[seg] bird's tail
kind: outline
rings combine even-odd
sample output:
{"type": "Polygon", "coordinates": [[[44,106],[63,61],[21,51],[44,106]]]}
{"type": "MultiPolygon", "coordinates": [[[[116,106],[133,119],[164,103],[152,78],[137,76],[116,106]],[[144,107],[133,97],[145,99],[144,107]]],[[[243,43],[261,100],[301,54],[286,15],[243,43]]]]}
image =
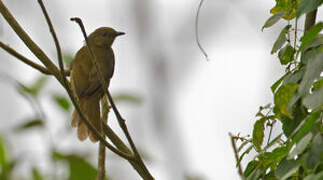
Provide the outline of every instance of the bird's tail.
{"type": "MultiPolygon", "coordinates": [[[[100,108],[99,104],[100,98],[98,95],[92,95],[92,96],[81,98],[79,100],[80,106],[82,111],[89,121],[100,134],[102,134],[102,126],[100,118],[100,108]]],[[[84,141],[89,135],[89,139],[93,142],[97,142],[99,140],[95,136],[87,127],[83,122],[80,117],[79,113],[75,110],[74,111],[73,115],[72,124],[71,122],[72,127],[76,127],[79,140],[84,141]]]]}

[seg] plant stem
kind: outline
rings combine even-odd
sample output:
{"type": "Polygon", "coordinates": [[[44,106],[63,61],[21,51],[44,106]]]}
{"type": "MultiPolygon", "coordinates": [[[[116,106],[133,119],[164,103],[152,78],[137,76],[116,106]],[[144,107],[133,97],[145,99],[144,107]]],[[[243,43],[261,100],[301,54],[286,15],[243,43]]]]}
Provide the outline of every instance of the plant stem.
{"type": "MultiPolygon", "coordinates": [[[[104,144],[101,142],[99,142],[98,165],[98,180],[104,180],[106,175],[105,160],[106,162],[106,152],[104,144]]],[[[102,119],[102,123],[107,124],[108,119],[109,107],[109,105],[106,96],[104,96],[101,100],[101,110],[102,114],[101,115],[102,119]]]]}

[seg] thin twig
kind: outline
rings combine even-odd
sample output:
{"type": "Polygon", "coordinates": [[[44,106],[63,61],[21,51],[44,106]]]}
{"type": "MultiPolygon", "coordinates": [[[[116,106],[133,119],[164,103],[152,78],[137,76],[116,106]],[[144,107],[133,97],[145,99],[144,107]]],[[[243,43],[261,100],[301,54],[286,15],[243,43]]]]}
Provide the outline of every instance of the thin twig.
{"type": "MultiPolygon", "coordinates": [[[[234,153],[237,163],[239,160],[239,156],[238,151],[236,145],[236,140],[234,136],[230,133],[229,134],[231,141],[231,143],[234,153]]],[[[240,163],[237,164],[238,168],[238,172],[240,176],[243,176],[243,172],[242,167],[240,163]]]]}
{"type": "Polygon", "coordinates": [[[3,3],[2,0],[0,0],[0,12],[6,20],[11,27],[16,33],[24,43],[31,51],[46,67],[58,80],[58,81],[62,82],[62,78],[57,67],[55,65],[42,50],[28,35],[19,24],[3,3]]]}
{"type": "Polygon", "coordinates": [[[64,65],[63,61],[63,57],[61,52],[61,48],[56,34],[51,21],[49,17],[46,9],[42,1],[43,0],[38,0],[38,2],[46,19],[46,21],[49,27],[50,33],[52,34],[53,40],[54,40],[57,53],[58,60],[61,74],[63,80],[63,84],[67,87],[68,83],[67,79],[65,77],[64,65]]]}
{"type": "Polygon", "coordinates": [[[39,71],[44,74],[48,74],[47,75],[51,74],[51,72],[49,72],[49,70],[42,66],[36,63],[35,63],[31,60],[30,60],[7,45],[0,41],[0,47],[6,51],[10,54],[23,62],[28,65],[39,71]]]}
{"type": "Polygon", "coordinates": [[[207,61],[208,59],[209,61],[208,55],[202,46],[200,42],[199,35],[199,30],[198,32],[199,28],[198,29],[199,21],[199,16],[201,8],[204,2],[204,0],[201,0],[198,7],[195,20],[195,36],[197,44],[199,48],[205,57],[207,61]]]}
{"type": "Polygon", "coordinates": [[[269,135],[267,140],[267,144],[269,144],[271,138],[273,127],[276,121],[274,121],[270,124],[270,128],[269,135]]]}
{"type": "MultiPolygon", "coordinates": [[[[99,142],[98,162],[98,175],[97,179],[100,180],[104,180],[106,175],[106,170],[105,166],[106,158],[106,154],[105,147],[103,143],[99,142]]],[[[107,124],[109,111],[109,106],[106,95],[101,100],[101,113],[102,111],[101,117],[103,124],[107,124]]]]}
{"type": "Polygon", "coordinates": [[[125,120],[124,120],[116,107],[112,97],[109,91],[107,91],[107,95],[112,108],[115,113],[116,116],[119,124],[121,128],[124,132],[126,136],[127,140],[128,140],[132,150],[135,154],[139,154],[134,143],[132,139],[125,123],[125,120]]]}
{"type": "MultiPolygon", "coordinates": [[[[71,99],[73,104],[74,104],[75,108],[83,121],[89,129],[103,144],[113,152],[126,159],[132,159],[132,155],[122,152],[117,149],[105,140],[105,139],[93,126],[87,119],[84,115],[80,109],[77,97],[74,95],[67,80],[65,76],[62,76],[62,80],[61,83],[65,88],[71,99]]],[[[41,0],[38,0],[39,3],[45,16],[47,22],[51,33],[55,42],[56,48],[57,49],[59,65],[60,65],[61,75],[64,74],[64,69],[62,56],[58,40],[57,38],[53,27],[47,12],[41,0]]]]}

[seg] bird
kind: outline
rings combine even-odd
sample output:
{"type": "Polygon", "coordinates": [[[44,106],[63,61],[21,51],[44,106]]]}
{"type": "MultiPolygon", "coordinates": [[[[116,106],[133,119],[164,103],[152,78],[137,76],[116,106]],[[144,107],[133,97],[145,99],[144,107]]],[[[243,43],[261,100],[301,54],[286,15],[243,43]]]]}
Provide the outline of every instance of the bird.
{"type": "MultiPolygon", "coordinates": [[[[102,134],[102,126],[100,118],[100,99],[104,96],[105,90],[102,86],[100,79],[100,74],[104,79],[108,88],[112,77],[114,73],[115,59],[113,49],[111,47],[116,37],[126,34],[124,32],[120,32],[108,27],[101,27],[92,32],[88,37],[88,45],[90,46],[101,73],[98,73],[95,64],[92,63],[90,52],[86,44],[78,50],[71,65],[71,71],[70,82],[72,91],[78,96],[80,108],[89,121],[100,134],[102,134]]],[[[98,141],[98,139],[87,127],[80,117],[79,113],[74,109],[71,125],[73,128],[77,128],[77,135],[79,140],[83,141],[87,139],[87,136],[94,143],[98,141]]]]}

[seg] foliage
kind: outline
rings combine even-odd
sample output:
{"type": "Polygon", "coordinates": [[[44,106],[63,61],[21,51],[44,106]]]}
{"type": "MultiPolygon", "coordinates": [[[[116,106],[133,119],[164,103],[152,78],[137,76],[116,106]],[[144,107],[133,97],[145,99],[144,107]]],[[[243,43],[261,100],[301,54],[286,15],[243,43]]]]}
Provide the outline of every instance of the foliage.
{"type": "Polygon", "coordinates": [[[286,25],[281,31],[271,50],[271,54],[277,54],[277,58],[281,65],[285,67],[285,74],[271,86],[274,98],[274,104],[261,107],[255,117],[259,119],[255,121],[252,138],[240,138],[236,138],[242,142],[238,148],[239,155],[238,164],[239,167],[242,159],[252,150],[256,151],[255,157],[249,162],[244,170],[243,175],[245,179],[281,180],[303,179],[308,180],[323,179],[323,89],[323,35],[319,33],[323,30],[323,23],[319,22],[314,25],[299,38],[297,23],[297,18],[319,7],[323,1],[309,0],[276,0],[276,4],[271,10],[272,15],[265,23],[262,29],[268,28],[272,26],[280,20],[285,21],[286,25]],[[272,130],[276,122],[282,123],[282,133],[271,140],[272,130]],[[269,131],[266,142],[266,132],[269,131]]]}

